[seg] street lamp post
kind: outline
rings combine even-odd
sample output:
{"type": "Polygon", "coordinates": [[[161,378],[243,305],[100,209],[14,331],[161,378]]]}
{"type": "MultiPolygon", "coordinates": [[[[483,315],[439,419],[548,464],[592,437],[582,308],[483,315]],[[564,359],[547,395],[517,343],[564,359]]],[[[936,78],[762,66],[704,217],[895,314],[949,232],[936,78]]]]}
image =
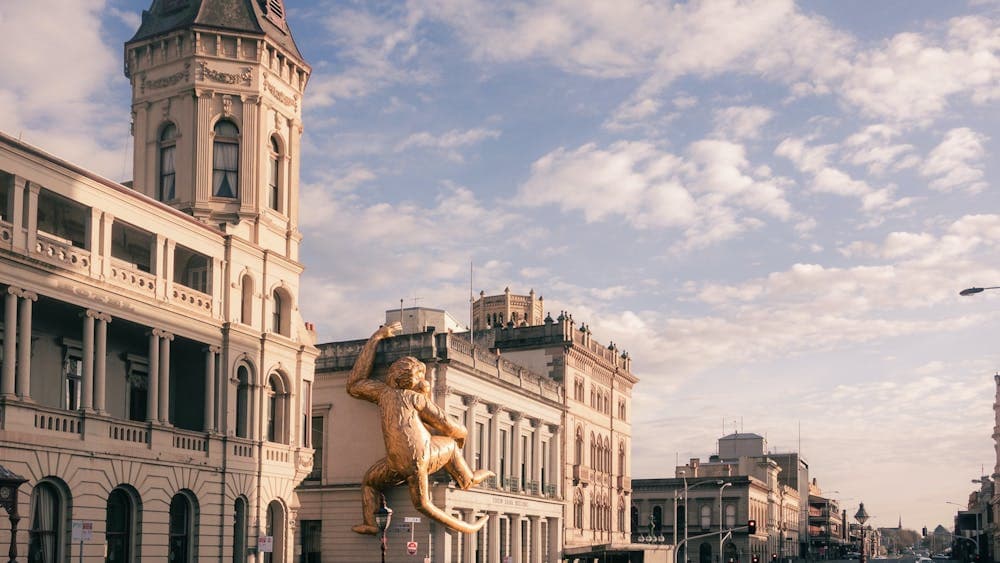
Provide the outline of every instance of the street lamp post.
{"type": "MultiPolygon", "coordinates": [[[[980,545],[980,513],[977,506],[977,510],[974,512],[976,519],[976,529],[974,537],[970,539],[974,542],[976,550],[975,554],[978,556],[981,552],[980,545]]],[[[951,504],[962,508],[968,511],[968,507],[955,502],[949,501],[944,501],[948,504],[951,504]]],[[[975,479],[973,482],[977,482],[975,479]]]]}
{"type": "Polygon", "coordinates": [[[858,510],[854,517],[859,522],[861,531],[861,540],[860,563],[866,563],[865,542],[865,524],[869,517],[868,513],[865,511],[863,502],[860,502],[858,510]]]}
{"type": "Polygon", "coordinates": [[[381,494],[381,506],[374,512],[375,521],[380,533],[381,545],[381,562],[385,563],[386,552],[387,548],[386,541],[386,531],[390,524],[393,511],[387,506],[384,494],[381,494]]]}
{"type": "MultiPolygon", "coordinates": [[[[695,483],[689,486],[686,477],[686,472],[682,470],[680,473],[682,477],[684,488],[684,538],[683,542],[685,553],[685,563],[689,561],[687,554],[688,532],[689,525],[688,520],[688,493],[689,489],[704,484],[710,484],[723,485],[723,480],[708,480],[695,483]]],[[[674,517],[675,529],[677,525],[675,513],[674,517]]],[[[676,549],[676,541],[675,543],[675,551],[676,549]]]]}
{"type": "Polygon", "coordinates": [[[723,496],[723,490],[727,487],[732,486],[732,482],[724,482],[719,489],[719,562],[723,563],[724,526],[725,522],[724,521],[723,504],[722,500],[723,496]]]}

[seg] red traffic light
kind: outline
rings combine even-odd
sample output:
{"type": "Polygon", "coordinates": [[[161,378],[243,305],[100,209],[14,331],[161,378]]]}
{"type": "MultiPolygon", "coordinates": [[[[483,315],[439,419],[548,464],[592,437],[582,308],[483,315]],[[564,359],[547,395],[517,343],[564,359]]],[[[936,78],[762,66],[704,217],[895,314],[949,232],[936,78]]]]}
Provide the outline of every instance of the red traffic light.
{"type": "Polygon", "coordinates": [[[756,533],[756,521],[752,519],[748,521],[747,525],[748,531],[748,533],[752,535],[756,533]]]}

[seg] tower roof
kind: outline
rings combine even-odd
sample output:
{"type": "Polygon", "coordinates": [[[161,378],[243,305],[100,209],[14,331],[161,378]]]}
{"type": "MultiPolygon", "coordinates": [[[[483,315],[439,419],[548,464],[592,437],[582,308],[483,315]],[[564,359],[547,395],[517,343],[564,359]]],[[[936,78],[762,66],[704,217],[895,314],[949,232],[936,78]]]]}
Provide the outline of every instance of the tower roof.
{"type": "Polygon", "coordinates": [[[200,27],[266,36],[299,59],[303,58],[292,37],[286,20],[283,0],[153,0],[151,8],[143,11],[140,27],[128,43],[144,40],[176,30],[191,27],[200,27]]]}

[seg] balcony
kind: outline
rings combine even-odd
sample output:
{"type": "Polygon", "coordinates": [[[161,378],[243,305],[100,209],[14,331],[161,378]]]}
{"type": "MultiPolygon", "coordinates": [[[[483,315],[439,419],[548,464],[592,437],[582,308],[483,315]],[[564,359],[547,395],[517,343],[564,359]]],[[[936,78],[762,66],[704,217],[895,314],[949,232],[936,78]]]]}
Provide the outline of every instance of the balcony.
{"type": "Polygon", "coordinates": [[[556,498],[556,486],[553,484],[546,484],[543,488],[543,492],[545,496],[552,498],[556,498]]]}
{"type": "MultiPolygon", "coordinates": [[[[227,466],[251,471],[257,468],[258,442],[211,433],[193,431],[158,424],[117,419],[108,415],[79,411],[69,411],[30,402],[0,398],[0,439],[18,443],[23,449],[43,451],[55,449],[90,459],[96,455],[152,462],[165,462],[180,466],[219,467],[227,466]]],[[[268,457],[290,462],[295,454],[296,447],[280,444],[267,444],[264,451],[268,457]]]]}
{"type": "Polygon", "coordinates": [[[575,484],[580,484],[585,487],[590,484],[593,478],[593,473],[590,468],[579,464],[573,466],[573,472],[572,477],[575,484]]]}
{"type": "Polygon", "coordinates": [[[539,495],[539,483],[535,481],[529,481],[525,483],[525,490],[531,494],[535,495],[539,495]]]}

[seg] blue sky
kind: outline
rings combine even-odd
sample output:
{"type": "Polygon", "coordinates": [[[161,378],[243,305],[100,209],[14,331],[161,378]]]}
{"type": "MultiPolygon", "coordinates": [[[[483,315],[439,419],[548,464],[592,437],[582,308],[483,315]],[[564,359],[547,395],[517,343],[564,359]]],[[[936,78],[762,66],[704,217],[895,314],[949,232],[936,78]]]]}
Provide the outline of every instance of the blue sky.
{"type": "MultiPolygon", "coordinates": [[[[961,299],[956,292],[970,285],[1000,285],[1000,199],[997,192],[1000,83],[1000,4],[996,1],[867,0],[763,1],[708,0],[679,3],[625,0],[338,2],[286,0],[290,25],[313,71],[307,91],[302,173],[303,317],[315,322],[324,341],[366,336],[399,301],[467,314],[471,261],[475,292],[537,291],[554,314],[568,309],[603,342],[615,342],[635,358],[633,473],[639,477],[669,476],[676,461],[713,454],[717,437],[736,428],[765,435],[776,450],[801,449],[820,485],[853,506],[863,500],[876,525],[950,525],[956,502],[964,502],[976,477],[993,471],[994,375],[999,367],[1000,292],[961,299]]],[[[0,129],[117,180],[129,179],[128,83],[122,73],[122,44],[133,32],[147,0],[44,0],[0,5],[0,47],[13,55],[0,58],[0,129]]]]}

